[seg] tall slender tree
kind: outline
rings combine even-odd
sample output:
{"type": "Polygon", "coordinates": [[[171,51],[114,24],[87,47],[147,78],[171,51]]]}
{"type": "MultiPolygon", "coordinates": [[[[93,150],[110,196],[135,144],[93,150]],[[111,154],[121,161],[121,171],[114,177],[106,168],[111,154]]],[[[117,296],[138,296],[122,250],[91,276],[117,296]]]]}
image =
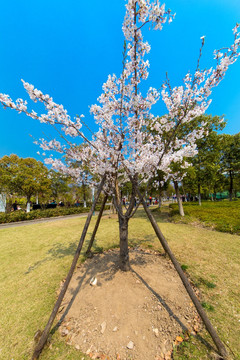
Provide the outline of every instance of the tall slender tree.
{"type": "Polygon", "coordinates": [[[50,188],[51,184],[50,178],[48,176],[48,169],[42,162],[38,161],[33,158],[20,158],[16,155],[12,154],[12,155],[4,157],[0,159],[0,163],[1,181],[11,194],[16,194],[19,196],[25,196],[28,204],[30,203],[32,196],[36,196],[37,193],[51,194],[50,188]]]}
{"type": "Polygon", "coordinates": [[[240,133],[238,133],[234,135],[230,135],[224,134],[222,137],[222,141],[223,147],[222,145],[221,159],[222,171],[227,177],[229,185],[229,198],[232,202],[234,186],[234,182],[235,178],[239,175],[240,171],[240,133]]]}

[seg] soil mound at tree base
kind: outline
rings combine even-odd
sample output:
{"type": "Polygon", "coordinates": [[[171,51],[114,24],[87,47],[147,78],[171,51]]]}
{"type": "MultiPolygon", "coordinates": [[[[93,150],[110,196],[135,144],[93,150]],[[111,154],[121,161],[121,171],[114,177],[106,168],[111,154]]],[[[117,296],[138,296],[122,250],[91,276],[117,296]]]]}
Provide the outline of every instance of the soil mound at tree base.
{"type": "Polygon", "coordinates": [[[66,339],[67,343],[87,354],[93,359],[111,359],[126,360],[130,359],[143,360],[151,360],[170,359],[173,346],[182,341],[183,333],[191,333],[197,331],[200,326],[199,317],[179,277],[170,261],[157,253],[137,248],[130,251],[131,272],[121,272],[118,267],[119,251],[115,249],[96,255],[77,268],[74,274],[59,313],[59,320],[62,316],[62,321],[59,331],[66,339]]]}

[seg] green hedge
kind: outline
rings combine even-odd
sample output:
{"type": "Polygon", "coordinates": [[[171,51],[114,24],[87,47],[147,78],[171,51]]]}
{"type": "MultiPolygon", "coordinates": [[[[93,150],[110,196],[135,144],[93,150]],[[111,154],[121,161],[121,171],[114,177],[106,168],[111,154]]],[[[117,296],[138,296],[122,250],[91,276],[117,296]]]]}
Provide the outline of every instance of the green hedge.
{"type": "MultiPolygon", "coordinates": [[[[58,207],[54,209],[37,210],[33,210],[28,213],[24,211],[20,210],[9,213],[0,213],[0,224],[7,223],[22,221],[27,220],[31,220],[51,217],[55,217],[76,214],[87,213],[90,211],[90,207],[72,207],[68,208],[62,207],[58,207]]],[[[96,209],[96,210],[100,210],[101,204],[97,204],[96,209]]],[[[105,209],[109,209],[109,206],[105,206],[105,209]]]]}
{"type": "MultiPolygon", "coordinates": [[[[185,222],[189,222],[193,220],[193,219],[197,219],[204,223],[206,226],[210,226],[218,231],[231,233],[240,235],[240,200],[235,201],[223,200],[225,201],[213,202],[209,201],[203,202],[201,206],[198,205],[198,203],[183,203],[184,210],[186,219],[185,218],[185,222]]],[[[178,204],[170,204],[169,206],[171,210],[170,214],[172,217],[173,221],[181,221],[178,210],[178,204]]]]}

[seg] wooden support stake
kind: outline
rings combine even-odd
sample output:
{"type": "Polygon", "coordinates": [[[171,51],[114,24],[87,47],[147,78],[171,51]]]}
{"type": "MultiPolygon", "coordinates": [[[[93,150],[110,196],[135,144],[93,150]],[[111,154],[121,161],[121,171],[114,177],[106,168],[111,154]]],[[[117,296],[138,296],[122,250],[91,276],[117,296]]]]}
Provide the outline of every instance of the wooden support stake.
{"type": "Polygon", "coordinates": [[[91,253],[91,249],[97,232],[101,219],[105,206],[106,203],[108,198],[108,195],[105,195],[101,208],[98,215],[97,222],[96,222],[94,230],[89,243],[88,248],[86,252],[86,255],[89,255],[91,253]]]}
{"type": "Polygon", "coordinates": [[[72,264],[63,286],[61,291],[55,304],[47,324],[41,336],[39,341],[36,346],[33,353],[32,360],[37,360],[39,357],[47,340],[51,327],[56,316],[59,308],[62,302],[64,296],[66,292],[71,279],[79,257],[84,241],[94,210],[104,184],[106,176],[104,175],[99,186],[97,194],[87,218],[84,227],[78,246],[73,259],[72,264]]]}
{"type": "MultiPolygon", "coordinates": [[[[221,341],[216,331],[207,316],[200,302],[194,292],[191,286],[180,265],[176,259],[169,246],[166,240],[157,224],[157,223],[152,214],[148,208],[143,198],[142,199],[142,203],[145,211],[154,229],[157,236],[160,241],[163,248],[170,258],[176,270],[180,277],[182,282],[188,293],[194,305],[206,328],[213,340],[219,352],[223,359],[228,360],[228,355],[227,351],[225,347],[221,341]]],[[[133,186],[136,186],[136,190],[140,200],[142,196],[137,184],[133,183],[133,186]]]]}

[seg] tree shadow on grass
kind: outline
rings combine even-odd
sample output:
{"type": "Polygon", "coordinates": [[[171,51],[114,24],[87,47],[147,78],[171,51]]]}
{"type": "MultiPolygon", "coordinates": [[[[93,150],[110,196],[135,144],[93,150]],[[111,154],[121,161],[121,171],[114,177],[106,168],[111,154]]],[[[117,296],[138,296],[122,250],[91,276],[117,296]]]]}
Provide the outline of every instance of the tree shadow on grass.
{"type": "Polygon", "coordinates": [[[142,236],[141,238],[137,237],[129,237],[129,246],[131,247],[135,247],[143,245],[150,247],[151,247],[155,239],[156,241],[156,235],[154,234],[150,234],[148,235],[142,236]]]}
{"type": "Polygon", "coordinates": [[[36,262],[28,268],[28,269],[25,273],[25,274],[29,274],[31,272],[35,270],[40,266],[45,263],[54,259],[59,259],[63,258],[67,256],[74,255],[77,247],[77,244],[73,242],[68,245],[67,246],[59,243],[54,244],[54,246],[50,249],[48,250],[45,258],[36,262]]]}

